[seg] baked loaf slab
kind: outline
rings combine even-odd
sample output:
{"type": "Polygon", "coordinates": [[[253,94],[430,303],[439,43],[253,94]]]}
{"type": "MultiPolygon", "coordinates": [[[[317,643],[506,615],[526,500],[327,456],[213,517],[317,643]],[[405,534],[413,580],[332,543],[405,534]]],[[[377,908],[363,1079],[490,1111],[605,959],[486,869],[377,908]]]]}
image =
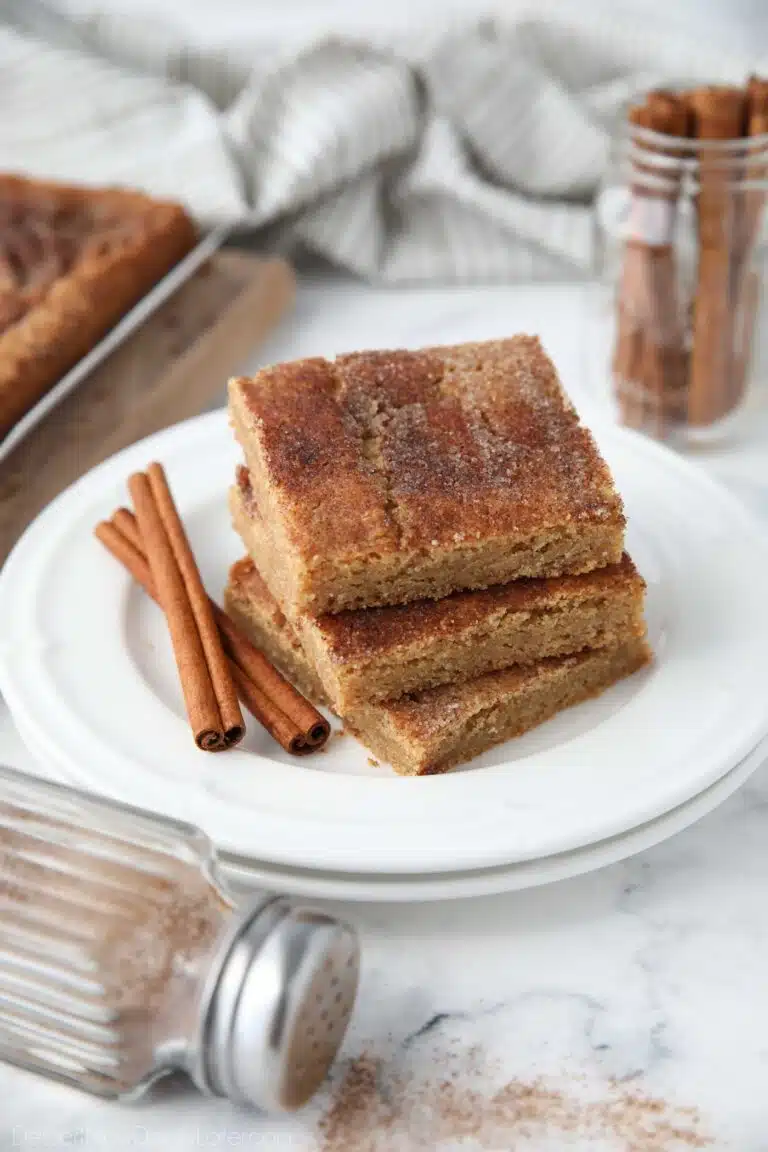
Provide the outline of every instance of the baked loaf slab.
{"type": "Polygon", "coordinates": [[[278,365],[230,383],[230,415],[245,454],[255,502],[266,529],[257,563],[291,618],[444,596],[456,590],[482,588],[520,578],[581,573],[621,561],[624,524],[621,502],[590,433],[582,426],[537,338],[516,335],[513,339],[422,350],[361,353],[278,365]]]}
{"type": "MultiPolygon", "coordinates": [[[[531,665],[490,673],[462,684],[434,688],[393,702],[361,704],[345,713],[345,722],[374,753],[403,776],[441,773],[545,721],[564,708],[593,696],[647,664],[652,657],[645,638],[636,635],[613,647],[589,650],[576,655],[550,658],[531,665]]],[[[226,610],[268,657],[306,694],[320,703],[329,703],[323,687],[296,634],[252,564],[246,561],[234,565],[225,594],[226,610]]]]}
{"type": "Polygon", "coordinates": [[[180,205],[155,200],[136,192],[117,190],[90,190],[0,174],[0,438],[121,319],[124,314],[196,244],[195,226],[180,205]]]}
{"type": "MultiPolygon", "coordinates": [[[[583,575],[519,580],[480,591],[457,592],[440,600],[423,600],[401,605],[346,611],[335,615],[299,616],[292,623],[333,707],[343,714],[363,702],[390,699],[445,683],[468,680],[486,672],[597,647],[614,646],[631,636],[644,634],[644,582],[626,554],[619,563],[583,575]]],[[[233,487],[230,498],[233,523],[250,555],[260,557],[264,528],[247,494],[247,472],[241,470],[242,485],[233,487]]],[[[246,579],[249,561],[240,561],[246,579]]]]}

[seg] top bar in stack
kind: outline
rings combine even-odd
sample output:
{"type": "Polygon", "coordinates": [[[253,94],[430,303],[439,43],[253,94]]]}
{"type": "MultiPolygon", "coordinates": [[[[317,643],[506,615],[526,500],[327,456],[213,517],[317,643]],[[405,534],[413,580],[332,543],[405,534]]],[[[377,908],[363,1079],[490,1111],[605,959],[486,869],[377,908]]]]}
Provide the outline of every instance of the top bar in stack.
{"type": "Polygon", "coordinates": [[[482,588],[520,578],[582,573],[621,561],[624,525],[621,501],[590,433],[582,426],[537,338],[520,335],[510,339],[422,350],[361,353],[282,364],[230,383],[230,414],[249,467],[251,486],[263,528],[258,565],[289,617],[442,597],[456,590],[482,588]]]}

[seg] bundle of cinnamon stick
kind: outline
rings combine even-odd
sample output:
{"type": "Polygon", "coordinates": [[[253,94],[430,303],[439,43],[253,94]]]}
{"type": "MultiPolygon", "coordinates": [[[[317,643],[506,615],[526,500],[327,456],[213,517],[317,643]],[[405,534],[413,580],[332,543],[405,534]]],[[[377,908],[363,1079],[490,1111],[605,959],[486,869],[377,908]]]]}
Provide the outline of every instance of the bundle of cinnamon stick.
{"type": "Polygon", "coordinates": [[[127,483],[136,510],[118,509],[109,521],[101,522],[94,531],[100,541],[160,606],[166,617],[191,729],[197,746],[204,751],[221,751],[239,744],[245,731],[240,701],[285,750],[303,756],[323,747],[331,731],[327,720],[275,668],[208,596],[162,466],[153,462],[145,472],[132,475],[127,483]]]}
{"type": "Polygon", "coordinates": [[[630,218],[617,294],[613,378],[623,423],[662,437],[678,426],[709,427],[738,407],[744,393],[749,370],[752,339],[761,285],[752,259],[762,226],[768,171],[768,82],[753,76],[745,88],[709,86],[687,91],[654,90],[629,110],[630,218]],[[678,212],[683,196],[690,199],[695,220],[694,252],[692,261],[678,238],[678,212]]]}

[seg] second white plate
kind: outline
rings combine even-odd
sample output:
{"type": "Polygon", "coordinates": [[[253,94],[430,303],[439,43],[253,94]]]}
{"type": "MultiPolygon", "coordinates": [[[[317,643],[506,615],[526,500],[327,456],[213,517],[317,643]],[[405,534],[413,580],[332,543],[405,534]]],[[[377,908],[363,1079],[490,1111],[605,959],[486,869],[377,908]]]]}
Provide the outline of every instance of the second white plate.
{"type": "MultiPolygon", "coordinates": [[[[586,874],[604,868],[647,850],[678,834],[711,813],[729,798],[768,759],[768,741],[767,737],[733,769],[697,796],[653,820],[614,837],[570,851],[538,859],[494,867],[455,872],[384,874],[330,871],[282,866],[265,861],[220,853],[221,868],[234,889],[246,893],[256,887],[284,894],[315,899],[404,903],[460,899],[491,895],[537,887],[586,874]]],[[[31,734],[20,732],[31,752],[36,752],[35,739],[31,734]]]]}
{"type": "Polygon", "coordinates": [[[154,458],[164,460],[208,587],[218,596],[240,547],[227,522],[226,494],[238,455],[223,412],[177,426],[129,449],[90,473],[60,497],[26,533],[0,576],[0,687],[16,719],[51,763],[90,787],[201,825],[224,850],[292,867],[371,873],[442,872],[492,867],[554,855],[608,839],[656,818],[704,791],[743,759],[768,731],[768,603],[763,586],[768,548],[762,529],[735,500],[688,463],[638,436],[607,426],[595,429],[628,507],[630,549],[649,584],[649,622],[657,658],[653,668],[450,775],[406,780],[368,764],[368,754],[350,738],[332,740],[328,753],[300,763],[285,755],[252,723],[245,747],[216,758],[197,751],[191,743],[163,618],[91,536],[94,523],[126,500],[125,477],[154,458]]]}

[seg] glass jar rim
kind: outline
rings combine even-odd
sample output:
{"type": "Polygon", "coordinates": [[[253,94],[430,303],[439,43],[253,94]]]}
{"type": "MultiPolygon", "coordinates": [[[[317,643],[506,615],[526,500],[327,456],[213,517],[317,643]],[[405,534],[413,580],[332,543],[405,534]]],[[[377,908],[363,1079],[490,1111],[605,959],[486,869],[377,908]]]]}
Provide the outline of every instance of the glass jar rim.
{"type": "Polygon", "coordinates": [[[709,153],[730,154],[735,158],[742,159],[751,152],[768,151],[768,132],[760,134],[720,140],[704,139],[688,136],[672,136],[643,126],[630,123],[627,137],[644,145],[650,156],[654,157],[667,152],[667,159],[675,159],[674,155],[670,158],[669,153],[680,153],[680,158],[695,159],[700,155],[709,153]]]}

